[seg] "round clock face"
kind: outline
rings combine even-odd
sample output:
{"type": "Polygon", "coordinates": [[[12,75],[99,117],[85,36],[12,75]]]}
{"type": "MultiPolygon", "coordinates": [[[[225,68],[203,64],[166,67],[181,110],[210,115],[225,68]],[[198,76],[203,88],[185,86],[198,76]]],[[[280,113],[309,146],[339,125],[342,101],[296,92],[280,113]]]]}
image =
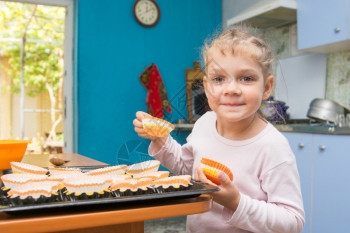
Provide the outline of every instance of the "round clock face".
{"type": "Polygon", "coordinates": [[[147,27],[154,26],[158,21],[160,16],[160,12],[159,8],[157,4],[154,0],[139,0],[135,2],[134,9],[134,15],[138,22],[144,26],[149,26],[147,27]]]}

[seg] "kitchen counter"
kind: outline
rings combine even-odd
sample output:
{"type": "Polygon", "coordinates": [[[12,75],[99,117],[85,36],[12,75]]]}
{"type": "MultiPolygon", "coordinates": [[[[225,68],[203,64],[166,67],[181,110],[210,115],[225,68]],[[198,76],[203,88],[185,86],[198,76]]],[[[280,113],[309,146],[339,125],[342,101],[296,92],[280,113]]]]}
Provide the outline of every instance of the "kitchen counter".
{"type": "Polygon", "coordinates": [[[284,124],[286,125],[280,124],[282,125],[274,125],[279,131],[284,132],[308,133],[317,134],[328,134],[333,135],[331,134],[338,135],[350,135],[350,127],[340,127],[328,126],[320,125],[300,124],[284,124]]]}
{"type": "MultiPolygon", "coordinates": [[[[308,133],[316,134],[343,135],[350,135],[350,127],[341,127],[327,126],[319,124],[299,123],[293,123],[289,124],[274,124],[274,125],[279,131],[284,132],[308,133]]],[[[193,124],[175,124],[175,130],[184,131],[188,131],[192,130],[193,126],[193,124]]]]}
{"type": "Polygon", "coordinates": [[[67,162],[62,166],[68,167],[73,166],[108,166],[108,164],[79,154],[71,153],[62,153],[58,154],[25,154],[21,162],[26,163],[33,164],[37,166],[44,167],[55,167],[49,160],[52,158],[59,158],[67,162]]]}

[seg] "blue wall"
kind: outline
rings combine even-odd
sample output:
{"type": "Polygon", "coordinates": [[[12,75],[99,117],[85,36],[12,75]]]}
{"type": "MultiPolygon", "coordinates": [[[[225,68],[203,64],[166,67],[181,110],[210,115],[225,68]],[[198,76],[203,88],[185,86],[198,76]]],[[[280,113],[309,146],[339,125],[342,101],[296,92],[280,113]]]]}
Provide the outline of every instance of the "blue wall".
{"type": "MultiPolygon", "coordinates": [[[[213,0],[192,0],[188,1],[174,0],[156,0],[161,10],[161,17],[159,22],[155,27],[147,28],[140,26],[134,18],[132,10],[135,1],[81,0],[77,2],[77,35],[76,44],[77,56],[75,89],[76,93],[75,109],[77,121],[75,127],[77,135],[76,148],[77,153],[112,164],[127,162],[134,162],[147,156],[148,141],[139,139],[134,131],[132,122],[137,110],[146,110],[146,91],[139,81],[139,76],[144,69],[153,62],[157,65],[164,82],[173,111],[165,118],[173,122],[179,119],[188,117],[185,102],[185,70],[192,67],[193,61],[200,59],[200,49],[204,40],[216,30],[221,28],[221,1],[213,0]]],[[[173,131],[174,136],[183,143],[185,135],[173,131]]]]}

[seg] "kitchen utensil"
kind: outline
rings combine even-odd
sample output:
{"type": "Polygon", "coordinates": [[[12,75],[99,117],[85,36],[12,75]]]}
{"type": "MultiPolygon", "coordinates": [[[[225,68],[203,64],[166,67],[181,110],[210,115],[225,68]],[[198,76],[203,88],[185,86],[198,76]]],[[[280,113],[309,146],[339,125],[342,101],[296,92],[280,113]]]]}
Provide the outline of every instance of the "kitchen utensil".
{"type": "Polygon", "coordinates": [[[54,157],[49,160],[49,161],[56,166],[60,166],[68,162],[69,162],[69,160],[65,160],[55,157],[54,157]]]}
{"type": "Polygon", "coordinates": [[[22,159],[25,153],[28,143],[30,143],[30,140],[0,140],[0,170],[3,170],[8,169],[11,167],[10,162],[12,161],[16,162],[20,162],[22,159]]]}
{"type": "Polygon", "coordinates": [[[339,114],[345,114],[348,110],[346,109],[341,105],[334,101],[327,99],[323,99],[317,98],[311,101],[307,115],[308,117],[319,121],[328,122],[326,121],[335,123],[338,120],[336,119],[339,114]]]}

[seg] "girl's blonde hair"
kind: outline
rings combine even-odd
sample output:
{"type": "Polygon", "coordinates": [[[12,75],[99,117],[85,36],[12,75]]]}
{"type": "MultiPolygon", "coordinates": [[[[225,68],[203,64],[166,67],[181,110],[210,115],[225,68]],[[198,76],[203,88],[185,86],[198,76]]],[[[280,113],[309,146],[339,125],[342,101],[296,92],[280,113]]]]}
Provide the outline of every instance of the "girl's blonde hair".
{"type": "Polygon", "coordinates": [[[221,53],[225,54],[229,53],[234,54],[241,54],[248,55],[257,60],[261,66],[263,71],[264,77],[271,75],[272,71],[272,62],[274,58],[271,50],[267,43],[260,37],[254,35],[252,28],[242,27],[235,27],[224,30],[220,35],[210,40],[207,40],[202,49],[202,56],[204,61],[205,69],[210,61],[210,52],[212,48],[220,49],[221,53]]]}

